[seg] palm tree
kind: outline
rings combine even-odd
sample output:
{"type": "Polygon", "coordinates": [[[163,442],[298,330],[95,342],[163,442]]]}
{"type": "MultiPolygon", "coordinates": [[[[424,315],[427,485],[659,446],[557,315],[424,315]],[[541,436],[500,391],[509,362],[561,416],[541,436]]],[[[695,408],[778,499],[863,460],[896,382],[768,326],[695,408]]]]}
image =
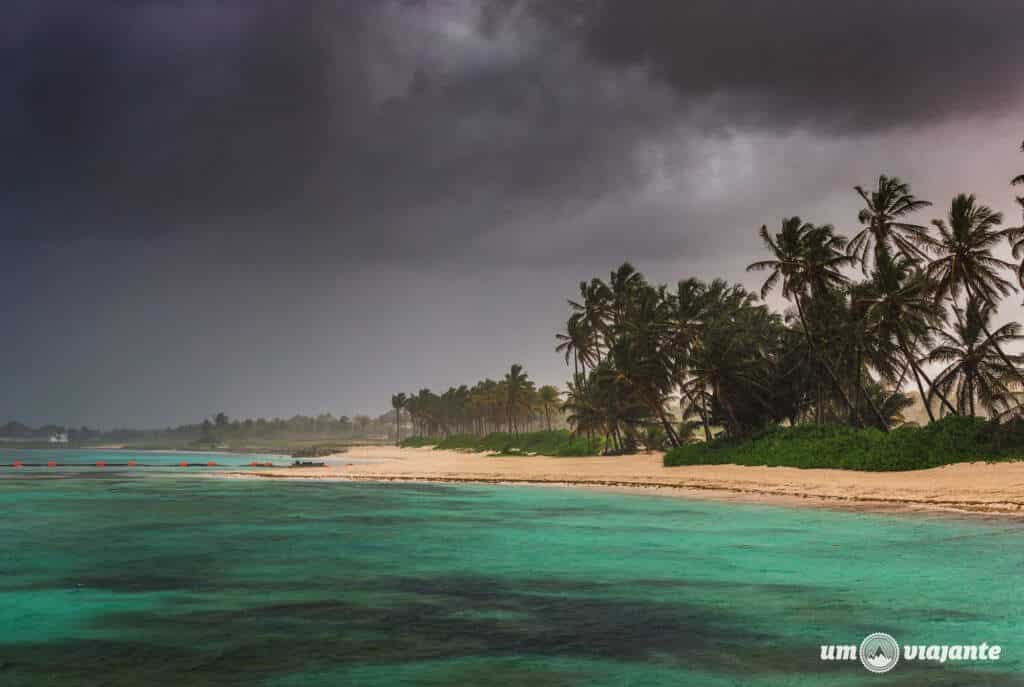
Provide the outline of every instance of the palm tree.
{"type": "Polygon", "coordinates": [[[906,216],[931,205],[928,201],[918,199],[911,192],[909,185],[898,178],[880,175],[876,188],[870,191],[860,186],[854,187],[865,203],[865,207],[859,212],[858,220],[864,226],[849,243],[849,250],[863,266],[866,272],[869,263],[868,256],[872,255],[877,259],[882,253],[895,254],[900,252],[916,262],[925,257],[921,247],[927,247],[931,242],[926,227],[904,221],[906,216]]]}
{"type": "Polygon", "coordinates": [[[551,413],[559,408],[560,398],[560,393],[556,387],[549,385],[543,385],[538,390],[538,396],[541,407],[545,417],[548,431],[552,429],[551,422],[551,413]]]}
{"type": "Polygon", "coordinates": [[[569,317],[566,323],[565,333],[557,333],[555,338],[558,342],[555,351],[564,355],[566,365],[572,359],[574,374],[579,374],[581,360],[585,363],[589,358],[586,353],[589,349],[592,335],[588,327],[588,322],[581,312],[576,312],[569,317]]]}
{"type": "Polygon", "coordinates": [[[1002,214],[976,202],[975,195],[959,194],[952,201],[948,214],[948,223],[941,219],[933,220],[933,225],[937,228],[940,235],[934,246],[937,256],[929,265],[928,272],[937,282],[937,297],[942,298],[949,297],[956,298],[965,290],[969,298],[975,294],[994,306],[1001,297],[1008,295],[1014,290],[1011,284],[999,275],[1001,269],[1014,269],[1014,265],[992,256],[992,248],[1012,233],[1011,229],[996,229],[1002,222],[1002,214]]]}
{"type": "Polygon", "coordinates": [[[618,335],[611,350],[621,362],[617,366],[632,386],[635,394],[661,424],[668,442],[673,446],[679,446],[679,438],[666,409],[666,405],[675,385],[672,339],[670,332],[672,311],[671,300],[664,287],[654,288],[641,279],[633,284],[633,292],[628,305],[622,312],[623,322],[617,327],[618,335]]]}
{"type": "MultiPolygon", "coordinates": [[[[1008,237],[1010,241],[1014,258],[1020,262],[1017,268],[1017,276],[1019,284],[1024,287],[1024,252],[1024,225],[1008,231],[1008,237]]],[[[1020,185],[1024,185],[1024,173],[1014,178],[1010,183],[1015,186],[1020,185]]],[[[1019,196],[1015,198],[1024,213],[1024,196],[1019,196]]],[[[1021,151],[1024,152],[1024,144],[1022,142],[1021,151]]]]}
{"type": "MultiPolygon", "coordinates": [[[[952,201],[948,216],[948,224],[939,218],[933,221],[940,234],[936,249],[938,256],[929,266],[928,273],[937,283],[936,299],[946,297],[954,301],[964,291],[969,300],[977,296],[994,308],[1000,298],[1014,292],[1014,286],[999,275],[1001,269],[1014,269],[1013,265],[992,255],[992,248],[1005,238],[1012,240],[1014,229],[996,229],[1002,222],[1002,214],[977,203],[974,195],[958,194],[952,201]]],[[[1012,369],[1020,381],[1024,384],[1024,377],[1003,350],[998,341],[993,341],[995,350],[1008,368],[1012,369]]],[[[987,336],[993,337],[984,319],[980,325],[987,336]]]]}
{"type": "Polygon", "coordinates": [[[647,285],[643,277],[630,263],[625,262],[618,269],[610,274],[609,284],[603,289],[608,296],[608,306],[610,310],[610,326],[619,328],[628,318],[628,311],[637,293],[647,285]]]}
{"type": "Polygon", "coordinates": [[[930,419],[934,420],[930,402],[931,394],[937,393],[944,405],[956,415],[956,410],[942,393],[936,391],[934,384],[919,363],[919,348],[929,342],[932,332],[944,321],[944,310],[936,304],[935,292],[936,284],[905,255],[892,257],[882,253],[876,266],[871,283],[863,299],[868,306],[865,318],[873,334],[881,341],[892,341],[912,371],[930,419]],[[922,378],[928,384],[929,394],[925,393],[922,378]]]}
{"type": "Polygon", "coordinates": [[[757,424],[768,410],[770,393],[766,361],[759,343],[760,339],[755,332],[753,319],[748,315],[730,316],[715,317],[709,320],[692,352],[689,366],[691,378],[692,396],[697,396],[710,389],[710,414],[725,426],[727,434],[732,437],[740,436],[757,424]]]}
{"type": "MultiPolygon", "coordinates": [[[[845,242],[836,236],[830,226],[817,227],[804,222],[798,217],[783,219],[781,231],[772,237],[764,224],[761,228],[760,237],[775,259],[755,262],[749,265],[747,271],[771,271],[761,290],[762,299],[781,281],[783,297],[793,301],[797,308],[800,323],[812,354],[825,369],[842,401],[853,415],[855,410],[832,365],[818,345],[809,325],[805,304],[810,297],[827,298],[832,290],[845,284],[848,280],[840,270],[853,262],[855,258],[842,252],[845,242]]],[[[883,424],[885,419],[878,417],[883,424]]]]}
{"type": "MultiPolygon", "coordinates": [[[[670,311],[668,344],[671,348],[671,355],[674,366],[672,373],[675,380],[682,393],[683,417],[686,418],[686,408],[690,408],[699,414],[707,442],[711,440],[710,421],[708,410],[707,388],[700,388],[697,380],[689,380],[689,365],[690,357],[699,338],[701,329],[708,315],[707,309],[708,303],[706,284],[694,278],[678,281],[676,292],[667,299],[670,311]]],[[[684,435],[680,435],[681,442],[684,435]]]]}
{"type": "Polygon", "coordinates": [[[566,421],[573,430],[573,434],[579,436],[585,434],[593,448],[593,436],[604,432],[605,424],[601,412],[598,410],[593,391],[582,374],[577,374],[567,385],[566,399],[561,408],[567,413],[566,421]]]}
{"type": "Polygon", "coordinates": [[[629,354],[628,346],[619,340],[606,357],[591,373],[587,381],[586,392],[590,398],[590,403],[601,419],[608,449],[615,452],[623,452],[632,451],[638,443],[638,429],[650,422],[651,415],[647,405],[641,400],[628,376],[622,373],[620,367],[625,362],[623,356],[629,354]]]}
{"type": "Polygon", "coordinates": [[[567,336],[573,337],[573,348],[582,371],[585,375],[588,366],[593,368],[601,358],[600,337],[604,330],[607,295],[605,285],[598,279],[592,279],[589,283],[584,281],[579,283],[580,301],[568,301],[576,321],[573,331],[567,331],[567,336]]]}
{"type": "MultiPolygon", "coordinates": [[[[976,415],[976,400],[994,417],[1009,411],[1014,397],[1007,383],[1013,372],[1003,361],[995,347],[1021,341],[1020,325],[1015,322],[1008,323],[998,328],[989,336],[984,333],[991,318],[993,307],[979,298],[970,298],[963,310],[955,308],[957,319],[952,331],[939,333],[939,345],[930,352],[928,361],[947,365],[935,380],[935,387],[941,392],[956,395],[958,411],[962,414],[976,415]]],[[[1013,356],[1014,361],[1020,363],[1022,356],[1013,356]]]]}
{"type": "Polygon", "coordinates": [[[395,413],[396,433],[396,444],[401,441],[400,430],[400,419],[401,411],[405,406],[408,400],[405,393],[400,393],[392,396],[391,403],[395,413]]]}
{"type": "Polygon", "coordinates": [[[530,383],[522,365],[517,363],[512,365],[504,380],[506,393],[505,402],[509,433],[518,435],[518,414],[522,408],[527,398],[527,390],[530,383]]]}

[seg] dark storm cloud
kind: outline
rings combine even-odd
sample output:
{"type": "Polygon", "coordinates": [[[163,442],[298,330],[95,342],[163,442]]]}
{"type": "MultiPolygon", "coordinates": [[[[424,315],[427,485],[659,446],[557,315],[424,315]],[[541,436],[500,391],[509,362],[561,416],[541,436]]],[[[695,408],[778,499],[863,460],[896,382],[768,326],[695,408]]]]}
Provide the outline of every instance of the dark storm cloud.
{"type": "Polygon", "coordinates": [[[342,235],[349,251],[386,253],[411,242],[413,248],[469,238],[516,199],[596,193],[628,176],[628,156],[634,141],[664,127],[667,110],[643,88],[649,104],[621,97],[644,85],[614,79],[583,63],[572,47],[546,34],[528,17],[519,17],[497,36],[484,30],[485,19],[454,3],[340,2],[283,2],[231,3],[109,3],[96,6],[58,5],[25,25],[24,34],[6,38],[11,84],[3,109],[4,157],[0,174],[6,194],[6,234],[21,237],[76,237],[116,231],[145,236],[160,232],[252,232],[258,235],[342,235]]]}
{"type": "Polygon", "coordinates": [[[1013,0],[846,0],[842,2],[809,2],[802,0],[752,2],[748,0],[648,1],[607,0],[583,5],[590,8],[577,15],[589,53],[611,65],[642,65],[690,99],[708,99],[708,123],[724,118],[723,124],[783,128],[804,127],[851,133],[933,123],[948,117],[1003,109],[1021,101],[1020,65],[1024,62],[1024,47],[1019,34],[1024,16],[1024,6],[1013,0]]]}
{"type": "Polygon", "coordinates": [[[0,31],[0,240],[0,269],[0,319],[5,326],[0,368],[0,419],[140,426],[193,421],[222,409],[243,416],[383,410],[394,391],[474,381],[521,361],[538,382],[558,382],[566,372],[551,343],[576,284],[630,259],[654,281],[723,276],[757,286],[743,268],[759,254],[755,228],[795,213],[851,233],[860,202],[850,188],[883,172],[906,177],[939,213],[953,193],[967,189],[1002,211],[1013,201],[1007,180],[1020,172],[1019,147],[1023,52],[1020,2],[850,2],[627,0],[6,0],[0,31]]]}
{"type": "MultiPolygon", "coordinates": [[[[553,217],[569,217],[609,197],[625,207],[661,173],[649,150],[669,149],[675,172],[700,164],[691,140],[743,131],[805,130],[855,134],[1003,110],[1021,95],[1014,69],[1024,61],[1016,3],[886,2],[756,2],[441,0],[82,2],[14,2],[2,40],[5,87],[0,106],[4,235],[37,239],[122,235],[226,236],[227,248],[244,235],[247,244],[238,253],[388,259],[466,251],[507,226],[542,240],[553,217]]],[[[608,218],[594,218],[594,250],[617,250],[607,235],[608,218]]],[[[654,254],[664,255],[659,236],[651,237],[654,254]]]]}

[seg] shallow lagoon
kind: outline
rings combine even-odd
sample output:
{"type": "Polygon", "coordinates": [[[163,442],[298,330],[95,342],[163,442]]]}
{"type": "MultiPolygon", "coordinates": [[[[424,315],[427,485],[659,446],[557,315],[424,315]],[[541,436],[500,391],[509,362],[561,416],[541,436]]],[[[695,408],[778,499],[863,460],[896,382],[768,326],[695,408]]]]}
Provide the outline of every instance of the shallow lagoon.
{"type": "Polygon", "coordinates": [[[1024,525],[1018,522],[831,512],[544,488],[294,482],[218,479],[110,469],[0,472],[0,685],[15,687],[103,685],[530,685],[1024,685],[1020,630],[1024,606],[1024,525]],[[876,630],[913,644],[999,643],[1004,649],[998,664],[899,665],[887,675],[870,675],[857,663],[823,663],[818,659],[821,643],[854,644],[876,630]]]}

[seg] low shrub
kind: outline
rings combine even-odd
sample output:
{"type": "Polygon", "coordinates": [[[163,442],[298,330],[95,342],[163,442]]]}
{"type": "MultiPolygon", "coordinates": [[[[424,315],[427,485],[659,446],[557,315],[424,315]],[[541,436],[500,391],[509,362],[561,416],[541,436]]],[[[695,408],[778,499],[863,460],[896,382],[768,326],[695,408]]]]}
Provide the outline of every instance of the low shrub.
{"type": "Polygon", "coordinates": [[[522,455],[533,454],[562,457],[596,455],[602,448],[600,442],[590,443],[585,437],[575,436],[565,430],[552,430],[550,431],[526,432],[515,435],[503,432],[495,432],[482,437],[466,434],[456,434],[441,438],[427,438],[415,437],[402,441],[400,445],[406,447],[434,446],[437,450],[457,450],[495,453],[503,455],[522,455]]]}
{"type": "Polygon", "coordinates": [[[870,471],[897,471],[929,468],[953,463],[980,460],[1010,460],[1024,458],[1024,422],[1014,422],[1001,424],[974,417],[947,417],[922,427],[903,426],[886,433],[873,429],[858,430],[847,426],[829,425],[801,425],[794,427],[775,426],[751,437],[739,439],[717,439],[707,443],[690,444],[670,450],[663,459],[666,466],[717,464],[784,466],[803,468],[834,468],[870,471]]]}
{"type": "Polygon", "coordinates": [[[438,440],[436,438],[428,437],[408,437],[408,438],[401,440],[398,445],[404,448],[418,448],[432,446],[436,444],[438,440]]]}

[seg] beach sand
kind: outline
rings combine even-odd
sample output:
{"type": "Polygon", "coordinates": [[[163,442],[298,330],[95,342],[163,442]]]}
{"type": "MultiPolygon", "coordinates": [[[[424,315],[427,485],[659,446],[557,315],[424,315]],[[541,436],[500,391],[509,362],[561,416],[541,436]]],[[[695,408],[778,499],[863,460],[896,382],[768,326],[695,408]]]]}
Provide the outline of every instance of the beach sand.
{"type": "Polygon", "coordinates": [[[507,457],[423,448],[365,446],[327,458],[328,468],[286,468],[227,473],[231,476],[296,479],[453,482],[545,485],[622,490],[639,490],[677,496],[879,511],[917,511],[1024,516],[1024,463],[968,463],[912,472],[862,472],[839,470],[738,466],[734,465],[663,467],[660,452],[612,457],[558,458],[539,456],[507,457]]]}

